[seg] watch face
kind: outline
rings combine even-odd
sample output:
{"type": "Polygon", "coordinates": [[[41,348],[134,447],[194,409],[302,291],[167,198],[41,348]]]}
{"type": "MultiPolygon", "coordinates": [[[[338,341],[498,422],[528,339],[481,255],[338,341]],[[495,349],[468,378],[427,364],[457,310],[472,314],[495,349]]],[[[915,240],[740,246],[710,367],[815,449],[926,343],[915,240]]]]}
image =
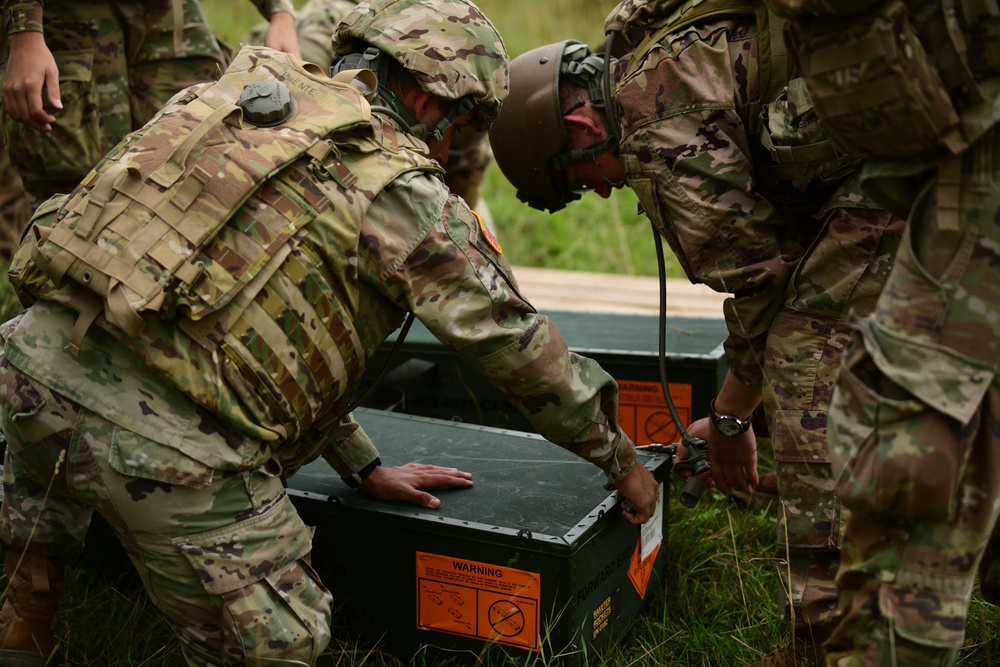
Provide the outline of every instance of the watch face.
{"type": "Polygon", "coordinates": [[[727,416],[722,416],[715,421],[715,425],[718,431],[724,435],[731,437],[741,434],[743,429],[741,424],[735,418],[727,416]]]}

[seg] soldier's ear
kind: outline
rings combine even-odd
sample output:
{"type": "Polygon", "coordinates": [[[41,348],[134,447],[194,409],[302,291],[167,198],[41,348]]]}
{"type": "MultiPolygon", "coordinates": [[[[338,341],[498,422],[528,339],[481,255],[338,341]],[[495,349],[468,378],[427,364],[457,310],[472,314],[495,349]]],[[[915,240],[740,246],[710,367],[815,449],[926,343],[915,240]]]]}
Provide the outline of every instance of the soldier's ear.
{"type": "Polygon", "coordinates": [[[440,100],[426,91],[419,89],[419,91],[403,101],[409,106],[417,122],[424,122],[426,115],[433,109],[439,108],[440,100]]]}
{"type": "Polygon", "coordinates": [[[607,132],[598,115],[585,106],[564,116],[563,121],[568,133],[572,133],[577,131],[592,137],[594,141],[600,141],[607,137],[607,132]]]}

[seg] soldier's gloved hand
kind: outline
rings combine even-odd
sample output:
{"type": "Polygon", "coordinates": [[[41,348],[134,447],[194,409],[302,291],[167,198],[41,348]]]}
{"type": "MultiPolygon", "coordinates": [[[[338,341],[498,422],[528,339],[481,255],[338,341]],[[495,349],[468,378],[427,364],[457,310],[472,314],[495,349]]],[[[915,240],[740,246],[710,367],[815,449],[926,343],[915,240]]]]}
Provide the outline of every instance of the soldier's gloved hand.
{"type": "Polygon", "coordinates": [[[624,505],[623,515],[629,522],[637,525],[642,524],[651,518],[656,509],[659,485],[650,472],[641,463],[636,463],[626,476],[617,482],[615,486],[625,499],[624,503],[630,503],[631,507],[624,505]]]}
{"type": "Polygon", "coordinates": [[[453,468],[425,464],[409,463],[399,467],[379,466],[364,480],[359,488],[365,494],[381,500],[396,501],[406,501],[430,509],[438,509],[442,501],[424,490],[427,489],[468,488],[473,486],[472,474],[453,468]]]}

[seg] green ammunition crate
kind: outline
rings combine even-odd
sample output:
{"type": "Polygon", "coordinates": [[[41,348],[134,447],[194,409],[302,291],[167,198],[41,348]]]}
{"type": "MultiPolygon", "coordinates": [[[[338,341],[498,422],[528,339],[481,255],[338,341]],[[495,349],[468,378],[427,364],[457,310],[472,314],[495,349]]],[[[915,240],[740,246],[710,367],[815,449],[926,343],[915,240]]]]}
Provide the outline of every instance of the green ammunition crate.
{"type": "MultiPolygon", "coordinates": [[[[487,379],[464,364],[452,350],[442,344],[419,322],[415,323],[389,364],[390,371],[363,405],[434,418],[532,432],[528,422],[487,379]]],[[[571,350],[596,360],[620,383],[620,425],[637,444],[672,443],[679,439],[662,393],[658,366],[659,316],[559,311],[546,313],[556,324],[571,350]]],[[[666,337],[666,368],[670,391],[680,417],[688,422],[707,416],[709,405],[721,386],[728,368],[722,344],[728,335],[723,318],[668,317],[666,337]]],[[[367,383],[385,366],[394,337],[381,347],[368,366],[367,383]]]]}
{"type": "MultiPolygon", "coordinates": [[[[307,524],[315,526],[313,564],[335,596],[338,614],[333,625],[364,645],[376,645],[408,662],[435,664],[444,655],[471,664],[478,655],[489,663],[537,658],[566,665],[587,665],[624,631],[665,584],[667,505],[641,529],[627,522],[621,513],[619,493],[603,489],[604,474],[591,464],[533,434],[361,408],[354,414],[377,445],[385,465],[400,465],[410,461],[456,467],[474,473],[474,488],[436,492],[443,506],[429,511],[406,503],[378,502],[347,488],[321,459],[306,466],[289,480],[288,493],[307,524]]],[[[661,482],[661,500],[665,498],[672,457],[664,453],[640,454],[640,460],[661,482]]]]}

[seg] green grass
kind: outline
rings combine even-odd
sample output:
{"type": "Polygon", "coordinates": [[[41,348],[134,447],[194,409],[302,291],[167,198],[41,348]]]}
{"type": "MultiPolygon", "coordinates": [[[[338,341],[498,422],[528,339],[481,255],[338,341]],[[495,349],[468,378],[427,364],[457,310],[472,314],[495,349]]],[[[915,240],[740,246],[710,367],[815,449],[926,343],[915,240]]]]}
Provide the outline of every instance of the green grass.
{"type": "MultiPolygon", "coordinates": [[[[708,492],[696,508],[687,509],[670,499],[665,586],[643,617],[605,654],[589,664],[616,667],[659,665],[666,667],[740,667],[787,641],[786,631],[776,615],[775,534],[774,519],[759,510],[743,511],[715,492],[708,492]]],[[[504,249],[513,264],[640,275],[656,275],[655,255],[648,223],[636,213],[635,197],[627,190],[616,192],[608,201],[590,196],[551,217],[520,204],[497,169],[491,169],[485,193],[504,249]]],[[[107,667],[183,665],[176,642],[163,621],[155,614],[133,575],[84,561],[71,567],[61,610],[64,621],[58,628],[67,657],[51,664],[107,667]]],[[[603,16],[615,3],[603,0],[481,0],[480,4],[505,37],[512,56],[540,44],[571,37],[594,45],[602,39],[603,16]]],[[[995,664],[1000,653],[997,640],[1000,612],[977,597],[973,598],[966,646],[958,664],[977,667],[995,664]]],[[[235,45],[244,30],[259,19],[246,0],[202,0],[211,20],[226,40],[235,45]]],[[[322,665],[392,664],[358,646],[359,654],[329,657],[322,665]]],[[[18,307],[6,280],[0,280],[0,310],[9,317],[18,307]]],[[[675,264],[670,274],[679,277],[675,264]]]]}

